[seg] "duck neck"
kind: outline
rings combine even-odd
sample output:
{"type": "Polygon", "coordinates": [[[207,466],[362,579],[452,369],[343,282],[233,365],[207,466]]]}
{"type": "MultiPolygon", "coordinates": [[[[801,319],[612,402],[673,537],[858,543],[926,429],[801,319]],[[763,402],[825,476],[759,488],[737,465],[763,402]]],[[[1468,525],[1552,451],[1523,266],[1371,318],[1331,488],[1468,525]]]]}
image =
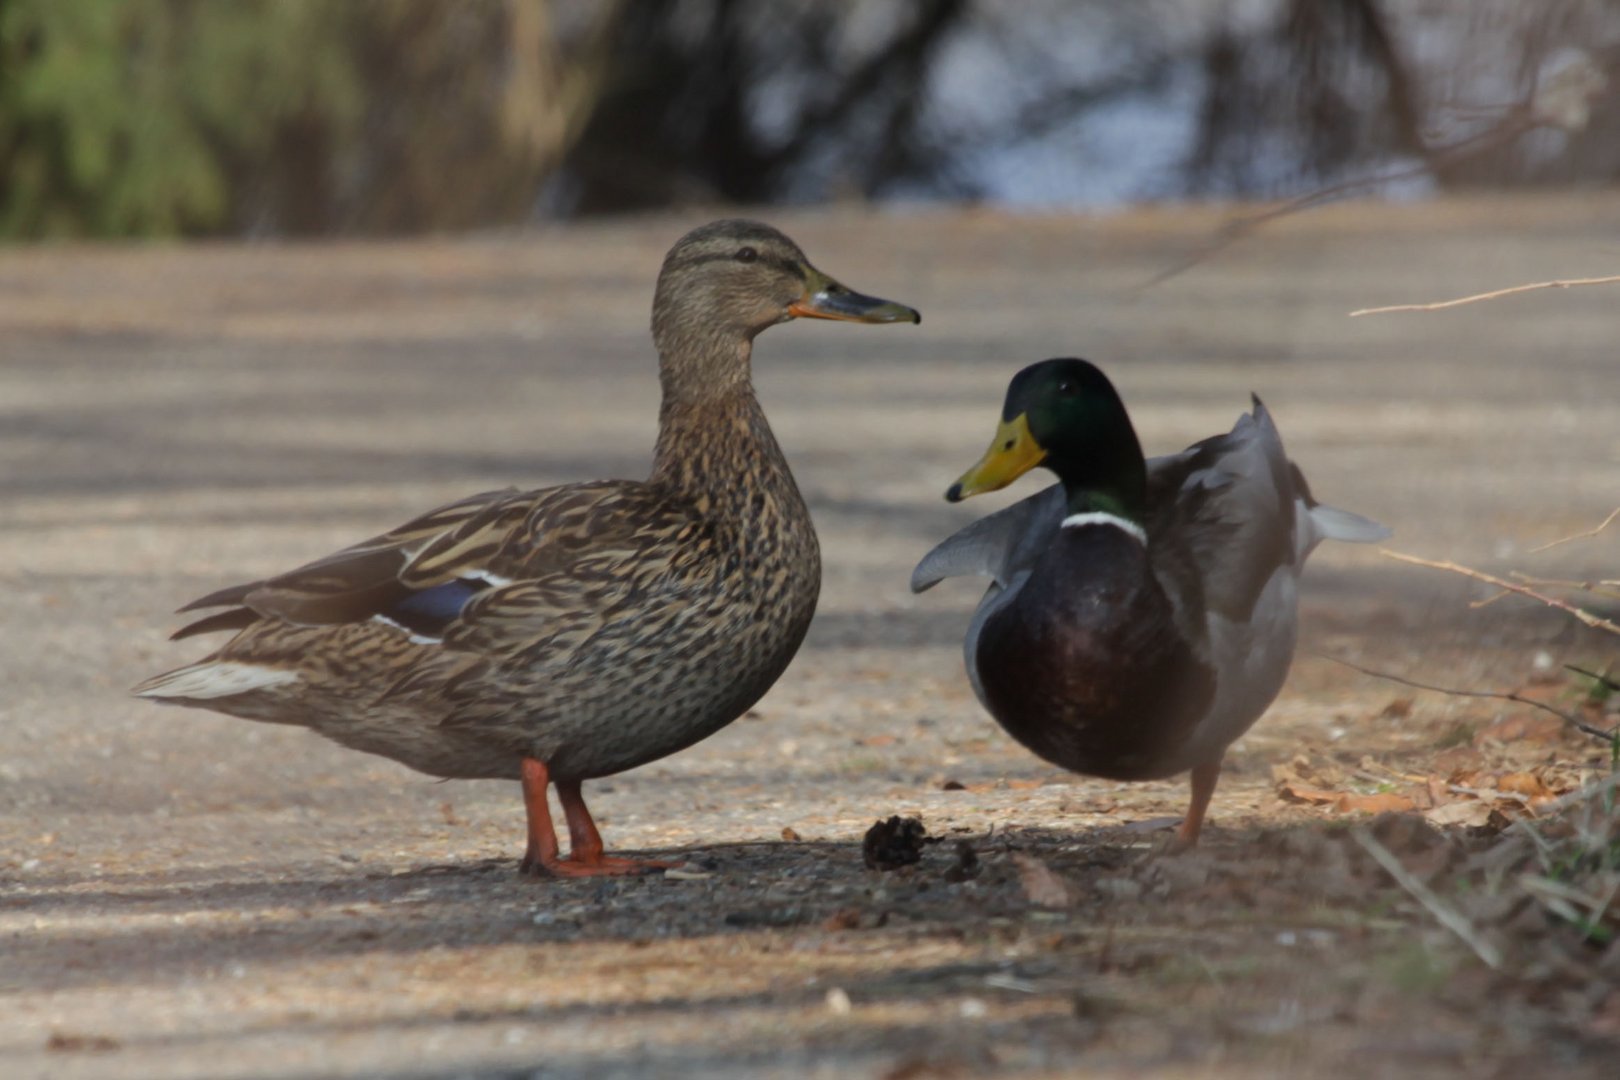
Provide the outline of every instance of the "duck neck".
{"type": "Polygon", "coordinates": [[[1106,513],[1140,525],[1145,525],[1147,479],[1145,461],[1133,433],[1126,439],[1118,439],[1089,449],[1084,456],[1074,459],[1061,459],[1049,463],[1064,487],[1067,514],[1106,513]]]}
{"type": "Polygon", "coordinates": [[[749,378],[750,343],[730,343],[734,365],[709,364],[702,368],[702,377],[686,378],[691,369],[665,359],[662,368],[663,396],[658,437],[650,480],[696,497],[705,507],[742,516],[760,511],[757,495],[763,493],[773,506],[790,513],[802,512],[803,504],[784,457],[756,397],[749,378]]]}

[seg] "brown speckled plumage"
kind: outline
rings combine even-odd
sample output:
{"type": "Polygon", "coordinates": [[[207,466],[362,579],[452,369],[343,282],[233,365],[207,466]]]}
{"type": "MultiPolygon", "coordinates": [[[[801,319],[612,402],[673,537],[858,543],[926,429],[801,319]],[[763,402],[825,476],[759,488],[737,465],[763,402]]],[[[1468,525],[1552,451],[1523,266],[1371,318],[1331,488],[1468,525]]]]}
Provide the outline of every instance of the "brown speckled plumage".
{"type": "MultiPolygon", "coordinates": [[[[653,325],[664,395],[654,466],[648,480],[587,482],[528,492],[508,490],[473,496],[285,575],[219,591],[188,606],[228,608],[179,632],[239,629],[220,650],[199,663],[146,681],[135,692],[167,702],[210,708],[250,719],[307,726],[344,745],[389,757],[429,774],[446,777],[538,779],[542,809],[546,777],[563,793],[577,856],[590,819],[574,820],[579,781],[632,768],[692,745],[745,712],[783,672],[807,631],[820,587],[820,556],[809,514],[751,387],[751,339],[762,329],[797,315],[881,321],[916,318],[910,309],[850,293],[811,268],[793,242],[766,225],[720,221],[683,237],[666,259],[655,298],[653,325]]],[[[538,858],[532,818],[530,862],[538,858]]]]}

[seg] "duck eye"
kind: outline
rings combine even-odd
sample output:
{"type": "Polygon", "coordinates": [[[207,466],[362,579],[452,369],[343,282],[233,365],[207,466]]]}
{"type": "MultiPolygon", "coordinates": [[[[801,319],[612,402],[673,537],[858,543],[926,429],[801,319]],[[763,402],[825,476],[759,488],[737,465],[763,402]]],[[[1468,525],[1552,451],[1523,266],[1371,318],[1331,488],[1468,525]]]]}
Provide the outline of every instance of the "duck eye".
{"type": "Polygon", "coordinates": [[[743,263],[752,263],[756,261],[758,257],[758,253],[754,247],[746,246],[738,250],[735,255],[736,260],[743,263]]]}
{"type": "Polygon", "coordinates": [[[1057,393],[1064,396],[1073,396],[1076,392],[1076,385],[1067,379],[1059,382],[1056,388],[1057,393]]]}

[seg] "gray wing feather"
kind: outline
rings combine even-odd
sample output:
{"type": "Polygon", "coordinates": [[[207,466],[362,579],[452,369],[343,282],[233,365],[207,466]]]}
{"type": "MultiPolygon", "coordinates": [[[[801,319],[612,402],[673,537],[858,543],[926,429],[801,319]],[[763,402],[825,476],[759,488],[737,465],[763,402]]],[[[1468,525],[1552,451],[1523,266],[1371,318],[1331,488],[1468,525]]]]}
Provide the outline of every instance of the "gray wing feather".
{"type": "Polygon", "coordinates": [[[1064,504],[1061,485],[1053,485],[1012,505],[971,523],[939,544],[923,557],[912,573],[910,586],[913,592],[922,592],[945,578],[963,576],[986,576],[1005,586],[1021,571],[1029,569],[1061,526],[1064,504]]]}
{"type": "Polygon", "coordinates": [[[1149,534],[1157,540],[1155,561],[1161,572],[1194,578],[1171,592],[1192,603],[1197,596],[1206,610],[1218,611],[1233,619],[1246,622],[1262,589],[1278,566],[1293,561],[1295,514],[1289,464],[1279,435],[1263,405],[1256,401],[1253,413],[1241,415],[1229,433],[1206,440],[1162,463],[1156,475],[1150,471],[1150,486],[1175,484],[1174,489],[1151,492],[1154,520],[1149,523],[1149,534]]]}
{"type": "Polygon", "coordinates": [[[1392,536],[1392,530],[1377,522],[1352,512],[1321,504],[1310,505],[1302,500],[1295,504],[1299,512],[1296,524],[1296,549],[1298,561],[1303,562],[1316,545],[1325,539],[1356,543],[1375,543],[1392,536]]]}

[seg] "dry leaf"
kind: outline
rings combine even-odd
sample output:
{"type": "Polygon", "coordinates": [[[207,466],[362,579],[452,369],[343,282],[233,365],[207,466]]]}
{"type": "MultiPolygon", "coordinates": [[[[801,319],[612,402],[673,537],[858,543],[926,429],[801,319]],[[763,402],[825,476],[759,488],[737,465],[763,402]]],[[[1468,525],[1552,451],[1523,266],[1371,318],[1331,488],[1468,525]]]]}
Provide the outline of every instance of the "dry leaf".
{"type": "Polygon", "coordinates": [[[1327,791],[1296,784],[1284,784],[1279,786],[1278,795],[1287,801],[1315,804],[1332,804],[1344,797],[1343,792],[1327,791]]]}
{"type": "Polygon", "coordinates": [[[1517,793],[1526,796],[1543,796],[1551,794],[1539,777],[1527,772],[1513,772],[1501,776],[1498,780],[1496,786],[1500,791],[1517,793]]]}
{"type": "Polygon", "coordinates": [[[1022,853],[1014,853],[1011,857],[1019,872],[1020,882],[1027,899],[1035,906],[1050,909],[1061,909],[1071,905],[1074,898],[1069,884],[1040,860],[1022,853]]]}
{"type": "Polygon", "coordinates": [[[1416,807],[1414,801],[1406,796],[1393,793],[1381,793],[1369,795],[1360,795],[1345,793],[1338,798],[1333,807],[1340,813],[1355,812],[1375,814],[1379,813],[1411,811],[1416,807]]]}
{"type": "Polygon", "coordinates": [[[1478,800],[1470,799],[1451,802],[1423,812],[1424,819],[1437,826],[1455,826],[1478,827],[1484,826],[1490,818],[1493,812],[1492,804],[1478,800]]]}
{"type": "Polygon", "coordinates": [[[1537,712],[1507,717],[1493,724],[1476,737],[1476,744],[1489,740],[1504,743],[1518,742],[1522,743],[1555,744],[1564,740],[1566,734],[1564,721],[1558,717],[1537,712]]]}
{"type": "Polygon", "coordinates": [[[1290,762],[1272,766],[1271,771],[1273,782],[1278,785],[1299,783],[1304,782],[1305,786],[1318,786],[1324,781],[1307,757],[1297,754],[1290,762]]]}

